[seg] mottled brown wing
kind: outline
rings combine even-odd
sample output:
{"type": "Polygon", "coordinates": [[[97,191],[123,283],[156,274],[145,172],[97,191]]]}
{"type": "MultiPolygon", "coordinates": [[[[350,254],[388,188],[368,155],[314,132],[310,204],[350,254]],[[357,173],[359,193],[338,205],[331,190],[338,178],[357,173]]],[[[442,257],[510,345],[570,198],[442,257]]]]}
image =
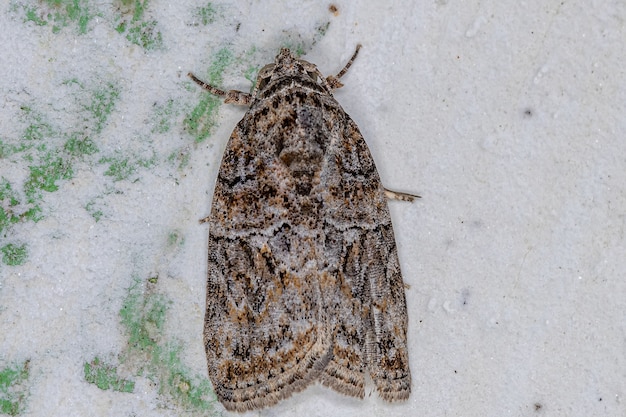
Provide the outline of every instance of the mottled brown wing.
{"type": "MultiPolygon", "coordinates": [[[[238,411],[251,410],[268,406],[304,388],[319,377],[331,358],[332,336],[328,313],[324,306],[319,269],[315,260],[321,257],[317,242],[320,236],[314,223],[308,228],[307,207],[311,204],[310,197],[293,195],[296,185],[286,165],[276,157],[281,153],[275,146],[280,139],[263,125],[264,120],[275,123],[266,112],[260,122],[255,118],[259,115],[252,108],[233,132],[224,154],[215,190],[209,222],[209,244],[207,301],[204,336],[210,378],[217,396],[227,409],[238,411]]],[[[311,218],[319,218],[312,207],[308,212],[311,218]]]]}
{"type": "Polygon", "coordinates": [[[404,285],[400,270],[391,220],[383,188],[372,157],[357,127],[347,114],[342,137],[332,143],[327,152],[327,165],[321,181],[326,184],[324,203],[324,226],[326,258],[336,261],[328,268],[329,275],[337,277],[334,296],[325,295],[327,305],[332,306],[333,325],[336,330],[333,346],[333,357],[321,378],[323,383],[344,394],[360,397],[364,395],[364,372],[369,371],[380,396],[387,401],[403,400],[409,397],[411,385],[407,345],[407,315],[404,285]]]}

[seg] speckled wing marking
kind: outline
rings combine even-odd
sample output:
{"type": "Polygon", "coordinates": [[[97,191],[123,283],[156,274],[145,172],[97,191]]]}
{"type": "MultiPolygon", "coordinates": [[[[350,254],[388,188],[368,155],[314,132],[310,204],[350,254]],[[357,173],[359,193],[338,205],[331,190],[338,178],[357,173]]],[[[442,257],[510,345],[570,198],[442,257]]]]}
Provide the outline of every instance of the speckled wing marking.
{"type": "Polygon", "coordinates": [[[333,259],[335,263],[329,273],[337,279],[333,301],[335,338],[333,346],[333,357],[321,379],[323,383],[347,395],[364,397],[364,371],[368,370],[375,383],[380,396],[387,401],[406,400],[410,393],[410,378],[406,334],[408,323],[404,288],[391,221],[384,190],[367,146],[354,122],[344,112],[345,120],[343,134],[330,153],[337,164],[330,164],[327,184],[328,196],[325,200],[324,233],[326,237],[327,259],[333,259]]]}
{"type": "Polygon", "coordinates": [[[222,160],[210,214],[207,297],[204,336],[210,378],[217,396],[227,410],[244,411],[270,406],[317,380],[341,393],[363,398],[365,372],[369,372],[381,397],[389,402],[409,398],[410,375],[406,342],[407,318],[405,295],[385,193],[367,146],[356,126],[331,95],[359,49],[339,75],[325,79],[314,65],[296,58],[284,48],[274,62],[260,71],[255,90],[251,95],[236,91],[224,92],[189,76],[214,94],[226,97],[226,102],[251,106],[230,137],[222,160]]]}

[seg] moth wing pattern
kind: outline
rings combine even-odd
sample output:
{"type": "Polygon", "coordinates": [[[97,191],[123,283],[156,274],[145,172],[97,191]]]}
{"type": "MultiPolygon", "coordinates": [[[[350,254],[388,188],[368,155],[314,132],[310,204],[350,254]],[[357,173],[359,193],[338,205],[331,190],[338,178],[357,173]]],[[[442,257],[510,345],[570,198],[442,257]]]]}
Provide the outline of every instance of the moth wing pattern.
{"type": "Polygon", "coordinates": [[[332,360],[326,368],[321,380],[325,384],[344,394],[360,397],[364,397],[364,372],[369,371],[380,397],[388,401],[406,400],[410,394],[411,380],[409,366],[406,334],[408,323],[404,286],[385,191],[369,150],[358,128],[348,115],[344,113],[346,120],[343,135],[333,148],[328,179],[328,196],[325,200],[326,213],[324,230],[327,242],[328,259],[333,259],[334,263],[331,275],[337,276],[336,293],[334,302],[335,334],[332,360]]]}
{"type": "Polygon", "coordinates": [[[309,259],[315,259],[316,253],[300,259],[291,255],[290,250],[310,250],[314,245],[312,240],[291,232],[285,217],[275,214],[274,210],[280,211],[279,195],[265,187],[279,186],[269,170],[265,171],[269,178],[258,171],[257,160],[250,158],[250,153],[261,154],[260,143],[247,140],[241,127],[246,121],[245,117],[231,137],[224,155],[215,191],[209,225],[209,267],[204,338],[209,366],[209,373],[217,395],[228,410],[244,411],[271,405],[297,391],[301,390],[318,377],[330,359],[332,342],[320,289],[314,268],[307,264],[309,259]]]}
{"type": "MultiPolygon", "coordinates": [[[[406,400],[410,392],[410,375],[406,342],[407,316],[404,289],[385,193],[369,150],[356,125],[332,96],[331,91],[341,85],[336,78],[332,86],[311,77],[313,70],[321,76],[314,65],[295,58],[286,50],[282,50],[271,78],[263,79],[263,88],[251,96],[239,92],[240,104],[250,104],[250,108],[231,135],[222,159],[209,218],[208,273],[204,339],[210,378],[219,399],[228,410],[245,411],[270,406],[317,380],[343,394],[363,398],[365,373],[369,372],[381,397],[387,401],[406,400]]],[[[214,93],[228,94],[209,86],[202,85],[214,93]]]]}

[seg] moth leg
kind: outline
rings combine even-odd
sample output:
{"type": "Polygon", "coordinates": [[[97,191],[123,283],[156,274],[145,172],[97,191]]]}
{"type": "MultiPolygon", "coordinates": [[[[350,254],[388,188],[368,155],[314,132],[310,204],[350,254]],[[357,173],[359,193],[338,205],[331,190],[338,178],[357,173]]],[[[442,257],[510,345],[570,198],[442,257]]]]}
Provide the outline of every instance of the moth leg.
{"type": "Polygon", "coordinates": [[[231,90],[227,92],[217,88],[208,84],[196,77],[193,73],[189,72],[188,75],[192,80],[200,86],[208,91],[213,94],[221,97],[225,97],[224,104],[232,104],[249,106],[252,100],[252,96],[248,93],[243,92],[235,90],[231,90]]]}
{"type": "Polygon", "coordinates": [[[412,194],[394,191],[384,188],[385,195],[387,199],[411,202],[415,200],[417,198],[421,198],[421,196],[412,194]]]}

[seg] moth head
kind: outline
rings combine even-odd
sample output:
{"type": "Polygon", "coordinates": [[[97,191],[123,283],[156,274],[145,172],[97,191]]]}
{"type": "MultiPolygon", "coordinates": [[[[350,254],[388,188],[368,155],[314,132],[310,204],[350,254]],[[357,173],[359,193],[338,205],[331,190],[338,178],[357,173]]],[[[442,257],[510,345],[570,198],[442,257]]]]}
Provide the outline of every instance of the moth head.
{"type": "Polygon", "coordinates": [[[288,48],[282,48],[276,57],[274,63],[265,65],[258,73],[257,82],[258,89],[262,90],[272,79],[281,78],[285,76],[307,76],[317,83],[317,75],[318,71],[315,65],[294,56],[288,48]]]}

